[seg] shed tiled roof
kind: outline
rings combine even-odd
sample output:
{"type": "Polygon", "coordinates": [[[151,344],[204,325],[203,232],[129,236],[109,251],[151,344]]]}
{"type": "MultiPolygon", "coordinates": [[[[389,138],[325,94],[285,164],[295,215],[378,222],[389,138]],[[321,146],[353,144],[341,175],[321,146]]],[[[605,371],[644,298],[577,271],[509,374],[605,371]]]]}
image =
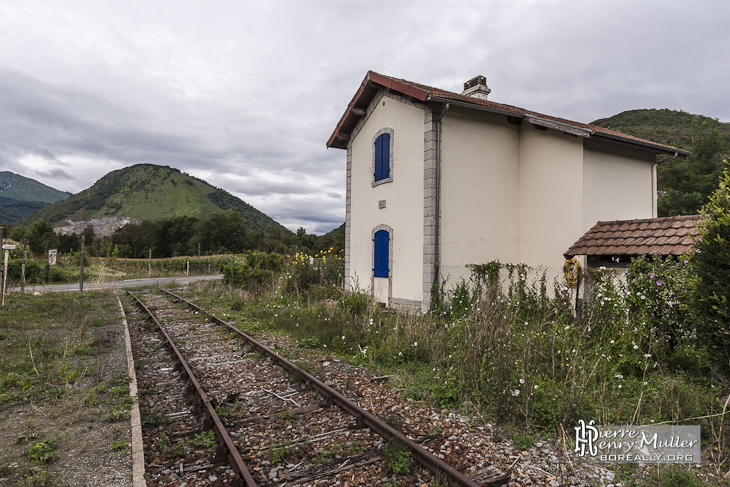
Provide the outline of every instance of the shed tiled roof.
{"type": "Polygon", "coordinates": [[[484,109],[520,119],[525,118],[534,123],[536,119],[542,119],[580,132],[585,137],[595,136],[617,141],[646,147],[658,153],[689,155],[688,151],[643,139],[602,127],[573,121],[534,112],[517,107],[447,91],[401,79],[394,78],[369,71],[349,105],[327,143],[327,147],[346,148],[352,130],[365,112],[369,104],[380,89],[387,89],[421,102],[427,102],[431,100],[447,102],[451,101],[469,107],[484,109]]]}
{"type": "Polygon", "coordinates": [[[593,227],[565,252],[565,257],[569,258],[577,255],[608,256],[634,256],[658,254],[665,256],[672,255],[676,256],[684,254],[692,249],[693,242],[692,237],[697,234],[696,226],[702,215],[688,215],[681,216],[645,219],[609,221],[600,221],[593,227]]]}

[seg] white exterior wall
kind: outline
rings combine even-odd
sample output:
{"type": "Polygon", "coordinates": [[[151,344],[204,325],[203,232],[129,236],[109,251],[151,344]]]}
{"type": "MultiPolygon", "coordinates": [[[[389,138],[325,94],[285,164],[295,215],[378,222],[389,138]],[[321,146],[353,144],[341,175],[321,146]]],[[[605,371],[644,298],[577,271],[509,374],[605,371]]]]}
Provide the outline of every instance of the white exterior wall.
{"type": "Polygon", "coordinates": [[[523,123],[521,127],[520,164],[519,214],[520,236],[520,262],[530,265],[561,266],[564,262],[563,254],[584,232],[583,203],[583,138],[564,134],[550,129],[546,131],[536,130],[530,123],[523,123]]]}
{"type": "MultiPolygon", "coordinates": [[[[352,151],[350,225],[350,285],[370,290],[372,278],[373,229],[379,225],[386,225],[392,228],[391,241],[390,295],[395,298],[420,301],[422,297],[423,245],[423,210],[424,110],[384,96],[375,98],[373,103],[377,104],[351,144],[352,151]],[[392,182],[373,186],[373,139],[376,133],[383,128],[393,128],[393,147],[392,182]],[[379,200],[385,200],[386,208],[379,209],[379,200]]],[[[375,284],[376,296],[384,302],[388,283],[386,279],[377,278],[375,284]]]]}
{"type": "MultiPolygon", "coordinates": [[[[553,129],[539,130],[525,120],[521,125],[511,125],[504,116],[452,106],[441,121],[440,270],[446,273],[470,263],[484,263],[497,259],[504,263],[523,263],[533,266],[562,267],[564,252],[599,220],[648,218],[656,216],[656,171],[653,153],[647,150],[566,134],[553,129]]],[[[407,99],[381,91],[373,100],[364,119],[356,126],[348,150],[348,231],[347,235],[349,286],[372,291],[379,301],[399,305],[428,301],[429,273],[433,271],[432,204],[433,188],[429,186],[433,171],[434,134],[430,111],[407,99]],[[384,129],[392,129],[393,145],[392,182],[373,185],[373,143],[375,135],[384,129]],[[391,229],[390,278],[372,278],[373,232],[378,227],[391,229]],[[383,199],[386,208],[378,208],[383,199]]]]}
{"type": "Polygon", "coordinates": [[[503,262],[518,262],[519,156],[519,126],[510,125],[504,116],[460,110],[452,108],[442,120],[441,207],[441,266],[445,270],[453,266],[461,266],[471,263],[484,263],[497,259],[503,262]]]}
{"type": "Polygon", "coordinates": [[[645,150],[597,142],[587,141],[584,153],[584,215],[583,232],[587,231],[599,221],[639,219],[656,217],[656,202],[654,154],[645,150]]]}

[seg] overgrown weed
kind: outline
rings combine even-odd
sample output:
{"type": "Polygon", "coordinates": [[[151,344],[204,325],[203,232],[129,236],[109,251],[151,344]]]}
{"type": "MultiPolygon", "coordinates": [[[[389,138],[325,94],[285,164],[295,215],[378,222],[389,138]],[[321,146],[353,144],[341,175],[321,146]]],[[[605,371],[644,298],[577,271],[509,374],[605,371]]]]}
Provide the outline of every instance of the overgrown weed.
{"type": "Polygon", "coordinates": [[[301,346],[344,357],[351,361],[398,374],[405,383],[405,394],[415,400],[430,399],[443,407],[474,407],[498,427],[518,428],[524,438],[572,429],[580,418],[606,424],[643,424],[662,423],[703,424],[703,437],[710,442],[708,453],[719,474],[728,471],[728,404],[729,383],[720,375],[711,373],[707,349],[692,330],[691,312],[682,303],[689,274],[686,260],[668,261],[653,258],[638,260],[624,277],[609,269],[594,269],[584,275],[587,282],[579,314],[574,313],[575,292],[560,279],[552,281],[524,266],[493,263],[472,267],[472,277],[448,288],[442,283],[434,288],[434,305],[428,315],[396,313],[379,307],[367,292],[342,293],[338,288],[311,286],[307,291],[280,285],[240,305],[241,326],[250,330],[273,330],[292,335],[301,346]]]}

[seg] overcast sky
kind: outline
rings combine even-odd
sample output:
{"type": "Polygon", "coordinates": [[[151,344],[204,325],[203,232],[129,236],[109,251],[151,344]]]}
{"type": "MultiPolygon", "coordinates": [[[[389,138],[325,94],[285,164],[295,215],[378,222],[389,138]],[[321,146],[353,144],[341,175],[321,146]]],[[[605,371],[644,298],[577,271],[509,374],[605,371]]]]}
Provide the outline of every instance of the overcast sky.
{"type": "Polygon", "coordinates": [[[181,0],[65,1],[0,0],[0,170],[9,170],[64,191],[79,192],[113,170],[140,163],[168,165],[205,180],[243,199],[294,231],[302,225],[310,233],[324,233],[341,224],[345,217],[345,151],[324,146],[368,70],[460,93],[464,81],[481,74],[487,77],[492,100],[586,123],[636,108],[671,108],[730,121],[730,3],[726,0],[574,0],[405,1],[325,0],[311,1],[181,0]]]}

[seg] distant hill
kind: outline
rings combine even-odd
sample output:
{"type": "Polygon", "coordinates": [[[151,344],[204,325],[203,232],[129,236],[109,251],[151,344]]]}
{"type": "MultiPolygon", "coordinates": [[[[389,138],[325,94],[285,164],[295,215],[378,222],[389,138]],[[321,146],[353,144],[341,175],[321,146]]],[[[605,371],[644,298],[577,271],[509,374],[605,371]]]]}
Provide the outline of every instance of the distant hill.
{"type": "Polygon", "coordinates": [[[69,197],[71,193],[57,190],[32,179],[7,171],[0,171],[0,222],[11,224],[15,223],[34,212],[53,203],[60,201],[69,197]]]}
{"type": "Polygon", "coordinates": [[[88,189],[36,212],[25,219],[24,224],[43,219],[55,226],[62,225],[68,220],[76,221],[115,216],[122,216],[146,220],[161,220],[181,216],[201,217],[229,209],[233,209],[240,213],[247,226],[251,229],[265,232],[273,225],[286,233],[290,231],[266,215],[240,199],[223,190],[212,186],[206,182],[183,173],[174,168],[149,164],[139,164],[108,173],[88,189]]]}
{"type": "Polygon", "coordinates": [[[723,122],[701,115],[696,115],[681,111],[666,109],[637,109],[622,112],[611,117],[595,120],[592,124],[608,128],[656,142],[667,144],[680,148],[687,148],[691,146],[693,132],[692,125],[695,118],[699,118],[699,122],[707,122],[710,130],[717,129],[730,143],[730,123],[723,122]]]}
{"type": "Polygon", "coordinates": [[[345,240],[345,222],[340,226],[321,236],[317,237],[315,244],[315,250],[324,250],[326,251],[331,248],[336,253],[344,250],[345,240]]]}

